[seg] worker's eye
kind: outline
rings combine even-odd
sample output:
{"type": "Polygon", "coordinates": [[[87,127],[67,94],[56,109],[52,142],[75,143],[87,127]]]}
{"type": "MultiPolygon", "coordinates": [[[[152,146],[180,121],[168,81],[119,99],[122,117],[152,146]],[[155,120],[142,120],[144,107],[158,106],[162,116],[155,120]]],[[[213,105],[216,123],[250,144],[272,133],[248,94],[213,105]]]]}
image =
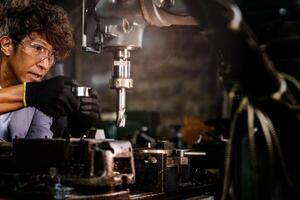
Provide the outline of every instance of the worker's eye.
{"type": "Polygon", "coordinates": [[[39,44],[35,43],[31,43],[31,46],[36,53],[42,53],[46,52],[46,48],[43,46],[39,44]]]}

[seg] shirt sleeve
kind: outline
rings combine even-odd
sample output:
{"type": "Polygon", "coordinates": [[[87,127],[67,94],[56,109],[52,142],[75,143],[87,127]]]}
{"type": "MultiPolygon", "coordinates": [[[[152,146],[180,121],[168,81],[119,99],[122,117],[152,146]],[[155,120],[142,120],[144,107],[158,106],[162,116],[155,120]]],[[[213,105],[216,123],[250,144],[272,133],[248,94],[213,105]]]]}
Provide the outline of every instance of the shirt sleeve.
{"type": "Polygon", "coordinates": [[[10,113],[11,116],[8,124],[8,128],[5,134],[6,136],[5,140],[10,142],[11,141],[16,138],[25,138],[28,132],[30,126],[36,109],[32,107],[27,107],[10,113]]]}
{"type": "Polygon", "coordinates": [[[52,124],[52,117],[46,115],[42,112],[37,109],[36,109],[34,114],[27,134],[25,138],[30,138],[28,139],[37,138],[52,138],[53,136],[53,134],[50,128],[52,124]]]}

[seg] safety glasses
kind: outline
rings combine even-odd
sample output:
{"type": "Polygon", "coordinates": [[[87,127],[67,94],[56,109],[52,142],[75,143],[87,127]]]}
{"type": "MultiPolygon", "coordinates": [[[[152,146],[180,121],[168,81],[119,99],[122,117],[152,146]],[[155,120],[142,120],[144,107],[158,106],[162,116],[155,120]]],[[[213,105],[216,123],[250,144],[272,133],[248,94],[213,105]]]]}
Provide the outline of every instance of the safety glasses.
{"type": "Polygon", "coordinates": [[[57,58],[54,50],[49,49],[42,44],[38,42],[33,41],[24,39],[20,42],[14,41],[16,43],[22,46],[23,47],[22,50],[28,55],[34,59],[35,59],[36,62],[40,62],[46,59],[48,60],[48,65],[50,65],[51,66],[55,64],[58,59],[57,58]]]}

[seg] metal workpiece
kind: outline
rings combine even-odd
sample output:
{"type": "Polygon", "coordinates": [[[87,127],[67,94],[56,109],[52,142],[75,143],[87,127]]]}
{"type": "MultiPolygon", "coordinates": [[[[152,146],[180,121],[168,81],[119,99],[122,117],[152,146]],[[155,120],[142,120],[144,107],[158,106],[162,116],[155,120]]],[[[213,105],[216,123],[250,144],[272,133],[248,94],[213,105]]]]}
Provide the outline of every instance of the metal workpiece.
{"type": "Polygon", "coordinates": [[[71,90],[74,95],[78,97],[90,97],[90,92],[91,88],[90,87],[80,86],[75,86],[77,87],[72,87],[71,90]]]}

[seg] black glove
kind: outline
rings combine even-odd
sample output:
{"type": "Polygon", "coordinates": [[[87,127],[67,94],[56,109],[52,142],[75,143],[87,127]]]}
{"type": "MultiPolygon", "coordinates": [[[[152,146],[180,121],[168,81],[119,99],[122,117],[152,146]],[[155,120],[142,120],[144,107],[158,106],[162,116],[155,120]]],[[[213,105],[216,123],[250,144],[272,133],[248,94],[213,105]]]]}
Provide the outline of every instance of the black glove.
{"type": "Polygon", "coordinates": [[[64,116],[70,114],[79,109],[80,104],[80,100],[71,92],[71,87],[75,85],[73,80],[71,78],[62,76],[58,76],[41,82],[31,82],[26,84],[26,99],[27,105],[35,107],[43,112],[48,115],[52,116],[56,118],[60,116],[64,116]]]}
{"type": "Polygon", "coordinates": [[[90,129],[94,122],[99,119],[100,115],[100,108],[99,101],[100,99],[98,94],[96,90],[92,89],[90,91],[90,97],[80,97],[80,106],[79,110],[75,112],[68,116],[68,130],[70,134],[74,137],[82,137],[85,132],[89,129],[90,129]]]}

